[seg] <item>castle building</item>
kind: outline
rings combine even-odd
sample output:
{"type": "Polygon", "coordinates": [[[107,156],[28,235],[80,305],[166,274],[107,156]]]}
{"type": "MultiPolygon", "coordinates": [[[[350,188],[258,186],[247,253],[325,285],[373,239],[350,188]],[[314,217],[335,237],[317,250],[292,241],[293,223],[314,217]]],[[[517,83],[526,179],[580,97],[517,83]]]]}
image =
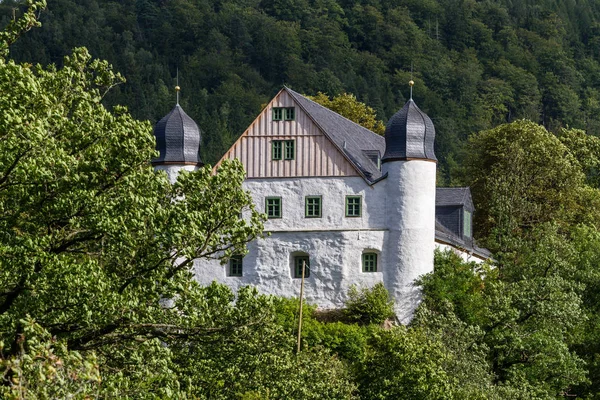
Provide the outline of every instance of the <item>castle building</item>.
{"type": "MultiPolygon", "coordinates": [[[[401,322],[409,322],[420,299],[420,291],[414,284],[415,278],[433,271],[434,248],[451,248],[466,259],[480,261],[489,258],[489,253],[475,245],[472,236],[473,202],[468,188],[436,188],[436,157],[434,153],[435,128],[431,120],[411,99],[388,121],[384,137],[376,134],[284,86],[215,166],[215,171],[224,159],[237,158],[243,163],[247,175],[243,187],[251,193],[258,210],[266,215],[265,229],[270,235],[249,243],[247,255],[233,258],[224,268],[218,261],[197,260],[194,266],[196,279],[205,285],[217,280],[235,289],[253,284],[260,292],[289,297],[299,295],[302,265],[306,265],[304,294],[308,302],[323,308],[343,307],[349,288],[353,285],[370,287],[381,281],[395,300],[396,313],[401,322]]],[[[194,121],[178,105],[154,127],[160,157],[153,161],[155,168],[165,170],[173,182],[181,169],[193,170],[201,165],[199,157],[200,131],[194,121]]]]}

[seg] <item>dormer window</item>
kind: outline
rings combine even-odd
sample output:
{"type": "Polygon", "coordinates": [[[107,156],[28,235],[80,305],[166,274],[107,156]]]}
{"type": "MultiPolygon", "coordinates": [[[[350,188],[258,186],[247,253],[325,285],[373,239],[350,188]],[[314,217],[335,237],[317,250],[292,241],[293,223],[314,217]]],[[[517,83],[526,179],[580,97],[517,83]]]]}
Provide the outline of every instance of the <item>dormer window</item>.
{"type": "Polygon", "coordinates": [[[295,107],[273,107],[272,110],[272,117],[273,121],[277,121],[286,120],[286,121],[295,120],[295,107]]]}
{"type": "Polygon", "coordinates": [[[381,159],[380,152],[377,150],[363,150],[363,154],[375,165],[376,165],[378,170],[381,170],[381,159]]]}
{"type": "Polygon", "coordinates": [[[471,238],[472,234],[472,215],[470,211],[464,210],[463,213],[463,233],[464,237],[469,238],[471,238]]]}

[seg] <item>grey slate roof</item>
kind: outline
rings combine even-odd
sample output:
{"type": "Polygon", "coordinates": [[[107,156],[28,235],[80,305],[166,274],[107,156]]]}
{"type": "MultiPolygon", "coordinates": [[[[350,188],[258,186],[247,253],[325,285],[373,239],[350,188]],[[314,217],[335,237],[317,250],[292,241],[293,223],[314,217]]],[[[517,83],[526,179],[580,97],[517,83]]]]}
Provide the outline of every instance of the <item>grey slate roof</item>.
{"type": "Polygon", "coordinates": [[[159,157],[152,160],[152,164],[156,165],[161,164],[201,164],[199,152],[201,140],[201,134],[197,124],[184,111],[178,103],[172,110],[155,125],[154,133],[156,140],[156,148],[159,152],[159,157]]]}
{"type": "Polygon", "coordinates": [[[452,188],[436,188],[436,206],[465,206],[468,210],[473,211],[474,209],[474,205],[472,201],[471,193],[469,187],[454,187],[452,188]]]}
{"type": "Polygon", "coordinates": [[[373,160],[371,151],[377,151],[382,155],[385,150],[385,139],[381,136],[318,104],[296,92],[284,86],[284,88],[294,99],[297,103],[307,114],[321,129],[324,133],[357,169],[370,185],[382,178],[382,174],[377,165],[373,160]]]}
{"type": "Polygon", "coordinates": [[[418,159],[423,159],[437,161],[434,152],[434,148],[435,128],[430,118],[418,108],[414,101],[410,99],[403,108],[394,114],[387,123],[385,133],[386,151],[381,162],[386,162],[395,160],[418,159]]]}
{"type": "Polygon", "coordinates": [[[460,248],[481,258],[486,259],[491,258],[491,253],[486,249],[477,246],[473,238],[464,239],[451,229],[443,225],[443,221],[438,219],[444,217],[443,210],[449,208],[453,209],[461,207],[469,211],[474,212],[474,205],[472,201],[471,193],[469,187],[453,187],[451,188],[436,188],[436,231],[435,236],[437,241],[449,244],[455,247],[460,248]]]}
{"type": "Polygon", "coordinates": [[[490,251],[486,249],[480,247],[475,244],[473,240],[465,241],[461,238],[456,235],[450,230],[445,227],[440,223],[436,219],[435,233],[435,237],[436,241],[451,245],[457,248],[462,249],[467,252],[475,255],[483,259],[489,259],[492,255],[490,251]]]}

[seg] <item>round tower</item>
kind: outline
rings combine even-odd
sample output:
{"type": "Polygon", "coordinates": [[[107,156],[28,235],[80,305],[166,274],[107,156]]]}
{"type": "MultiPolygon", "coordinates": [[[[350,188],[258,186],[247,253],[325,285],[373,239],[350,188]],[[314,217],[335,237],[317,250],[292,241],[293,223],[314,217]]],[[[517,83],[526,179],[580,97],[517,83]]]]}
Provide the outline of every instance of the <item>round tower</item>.
{"type": "MultiPolygon", "coordinates": [[[[176,106],[154,126],[154,135],[156,139],[156,148],[159,152],[159,157],[152,160],[152,165],[158,170],[165,170],[172,184],[174,183],[180,170],[197,170],[202,164],[199,153],[201,140],[201,133],[199,128],[195,121],[186,114],[177,101],[176,106]]],[[[175,88],[179,93],[179,85],[175,88]]]]}
{"type": "Polygon", "coordinates": [[[436,166],[437,160],[434,153],[434,126],[430,118],[417,107],[412,98],[387,122],[385,134],[386,149],[382,161],[382,172],[387,174],[386,185],[387,197],[386,206],[388,218],[387,262],[383,272],[384,284],[395,301],[396,314],[402,323],[409,323],[421,298],[421,291],[413,282],[420,276],[433,271],[435,240],[435,200],[436,166]]]}

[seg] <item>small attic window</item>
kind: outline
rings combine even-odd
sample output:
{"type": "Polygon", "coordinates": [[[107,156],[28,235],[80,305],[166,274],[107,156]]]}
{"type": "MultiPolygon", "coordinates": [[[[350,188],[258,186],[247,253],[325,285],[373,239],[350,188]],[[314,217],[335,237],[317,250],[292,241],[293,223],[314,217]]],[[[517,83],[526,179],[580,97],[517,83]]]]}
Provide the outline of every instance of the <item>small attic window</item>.
{"type": "Polygon", "coordinates": [[[464,237],[469,238],[473,237],[472,236],[472,215],[470,211],[464,210],[463,215],[463,233],[464,237]]]}
{"type": "Polygon", "coordinates": [[[285,120],[295,120],[295,108],[293,107],[287,107],[289,108],[285,108],[284,117],[285,120]]]}
{"type": "Polygon", "coordinates": [[[375,165],[376,165],[378,170],[381,170],[381,156],[379,151],[377,150],[363,150],[363,154],[375,165]]]}
{"type": "Polygon", "coordinates": [[[280,121],[284,120],[288,121],[295,120],[295,107],[273,107],[272,110],[272,120],[275,121],[280,121]]]}

